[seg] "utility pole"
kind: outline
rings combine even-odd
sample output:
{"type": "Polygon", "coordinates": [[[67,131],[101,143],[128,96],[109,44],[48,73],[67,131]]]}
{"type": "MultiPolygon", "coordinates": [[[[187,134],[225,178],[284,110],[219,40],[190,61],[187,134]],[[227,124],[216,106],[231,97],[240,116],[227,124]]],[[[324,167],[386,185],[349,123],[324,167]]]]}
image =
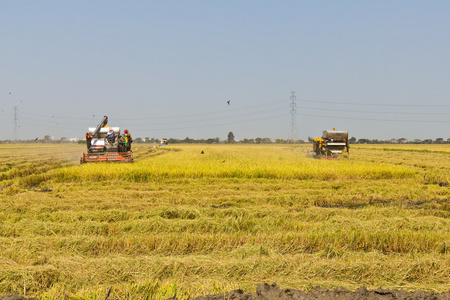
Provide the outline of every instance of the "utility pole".
{"type": "Polygon", "coordinates": [[[294,90],[293,92],[292,90],[290,100],[291,98],[290,109],[291,118],[290,127],[290,133],[289,138],[292,143],[296,143],[295,142],[297,139],[297,134],[296,115],[297,111],[296,110],[296,98],[294,90]]]}
{"type": "Polygon", "coordinates": [[[14,114],[14,141],[17,141],[17,133],[18,129],[17,131],[18,115],[18,106],[14,106],[14,110],[13,108],[14,114]]]}

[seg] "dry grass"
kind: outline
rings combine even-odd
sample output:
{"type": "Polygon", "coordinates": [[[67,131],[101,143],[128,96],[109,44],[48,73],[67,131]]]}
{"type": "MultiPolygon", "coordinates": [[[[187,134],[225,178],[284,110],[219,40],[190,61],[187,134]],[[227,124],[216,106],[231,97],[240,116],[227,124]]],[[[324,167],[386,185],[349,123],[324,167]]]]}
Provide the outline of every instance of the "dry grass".
{"type": "Polygon", "coordinates": [[[447,291],[450,284],[450,221],[449,187],[450,169],[445,146],[437,151],[392,151],[365,146],[353,149],[350,158],[337,161],[307,159],[305,146],[180,145],[154,149],[147,146],[135,147],[136,164],[78,164],[83,146],[1,146],[0,150],[2,187],[0,210],[0,294],[15,293],[38,296],[47,299],[77,298],[96,299],[103,298],[108,287],[113,286],[113,297],[124,299],[163,299],[176,295],[182,298],[240,288],[252,292],[256,285],[265,282],[275,282],[284,288],[307,289],[316,285],[354,289],[359,286],[447,291]]]}

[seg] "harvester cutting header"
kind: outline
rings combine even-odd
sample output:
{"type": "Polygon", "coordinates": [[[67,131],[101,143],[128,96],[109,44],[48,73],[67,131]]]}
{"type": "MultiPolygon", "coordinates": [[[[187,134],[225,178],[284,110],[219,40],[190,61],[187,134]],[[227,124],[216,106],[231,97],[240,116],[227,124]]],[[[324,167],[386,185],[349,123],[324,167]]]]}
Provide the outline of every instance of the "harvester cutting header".
{"type": "Polygon", "coordinates": [[[131,163],[134,161],[132,156],[131,145],[132,141],[131,134],[125,129],[122,135],[119,127],[111,127],[107,125],[108,121],[108,117],[104,116],[99,124],[94,128],[90,128],[86,134],[87,153],[83,153],[83,157],[81,158],[80,163],[95,162],[118,162],[131,163]]]}
{"type": "Polygon", "coordinates": [[[343,153],[346,148],[348,154],[349,154],[349,150],[348,131],[338,131],[334,128],[333,131],[323,131],[323,134],[321,138],[317,137],[313,138],[309,137],[309,141],[313,144],[313,149],[314,155],[316,158],[333,159],[337,159],[338,155],[343,153]]]}

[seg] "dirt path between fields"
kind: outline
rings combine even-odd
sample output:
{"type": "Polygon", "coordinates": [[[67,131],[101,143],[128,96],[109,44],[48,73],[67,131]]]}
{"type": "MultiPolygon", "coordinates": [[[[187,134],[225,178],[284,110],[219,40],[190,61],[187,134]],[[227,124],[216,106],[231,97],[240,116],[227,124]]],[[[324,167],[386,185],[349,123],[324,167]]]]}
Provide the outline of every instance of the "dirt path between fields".
{"type": "MultiPolygon", "coordinates": [[[[319,287],[314,288],[308,292],[292,289],[282,290],[275,284],[260,284],[256,290],[256,294],[248,293],[247,295],[240,290],[231,291],[223,294],[202,296],[194,298],[193,300],[283,300],[347,300],[450,300],[450,291],[441,293],[436,293],[420,291],[410,292],[399,290],[387,290],[383,289],[369,290],[364,287],[359,288],[354,292],[342,288],[338,288],[331,290],[319,287]]],[[[16,295],[3,295],[0,300],[38,300],[38,298],[27,298],[16,295]]],[[[106,300],[121,300],[111,297],[106,300]]],[[[177,300],[178,298],[174,297],[166,300],[177,300]]]]}
{"type": "MultiPolygon", "coordinates": [[[[333,290],[326,289],[319,287],[314,288],[308,292],[297,290],[282,290],[275,284],[260,284],[256,290],[256,294],[244,294],[242,291],[238,290],[218,295],[211,295],[194,298],[194,300],[222,300],[226,299],[233,300],[273,300],[277,299],[282,300],[309,300],[316,299],[326,300],[330,299],[337,300],[389,300],[393,299],[404,300],[450,300],[450,292],[439,293],[425,292],[422,291],[408,292],[400,290],[383,290],[385,289],[368,290],[364,287],[359,288],[354,292],[341,288],[337,288],[333,290]]],[[[174,300],[177,298],[170,298],[170,300],[174,300]]]]}

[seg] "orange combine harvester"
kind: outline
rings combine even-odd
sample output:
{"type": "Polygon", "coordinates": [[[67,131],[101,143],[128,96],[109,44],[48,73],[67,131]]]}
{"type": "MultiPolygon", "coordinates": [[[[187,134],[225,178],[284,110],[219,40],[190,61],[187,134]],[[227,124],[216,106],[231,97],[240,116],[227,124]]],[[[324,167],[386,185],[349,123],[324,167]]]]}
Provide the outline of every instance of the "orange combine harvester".
{"type": "Polygon", "coordinates": [[[134,163],[131,148],[132,139],[131,134],[125,129],[122,135],[119,127],[111,127],[107,125],[108,121],[108,117],[104,116],[99,124],[94,128],[90,128],[86,134],[87,153],[83,153],[80,163],[105,162],[134,163]]]}

